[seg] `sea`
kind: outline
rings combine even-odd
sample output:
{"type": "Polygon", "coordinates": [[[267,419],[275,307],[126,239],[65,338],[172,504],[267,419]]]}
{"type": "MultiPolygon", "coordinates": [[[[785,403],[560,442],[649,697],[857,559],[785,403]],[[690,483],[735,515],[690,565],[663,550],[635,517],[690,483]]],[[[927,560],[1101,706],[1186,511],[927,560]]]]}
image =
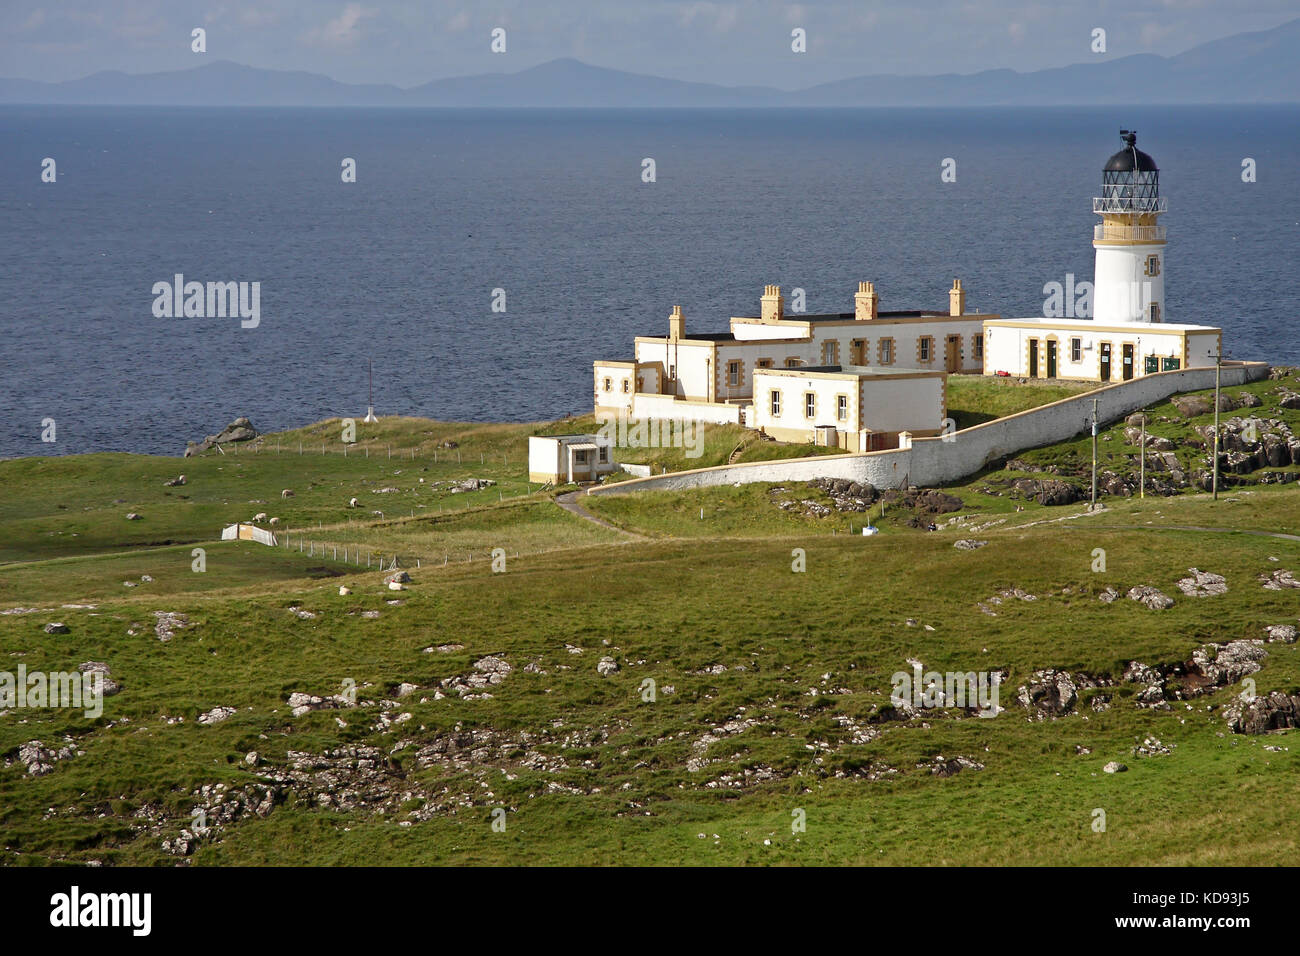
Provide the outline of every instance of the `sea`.
{"type": "Polygon", "coordinates": [[[115,450],[171,455],[243,415],[264,432],[365,413],[371,364],[375,411],[456,421],[541,421],[591,409],[593,359],[630,359],[635,335],[665,335],[672,306],[682,305],[689,332],[726,332],[730,315],[756,315],[764,284],[781,284],[790,309],[797,288],[809,313],[850,311],[858,281],[874,280],[884,309],[945,308],[954,276],[968,288],[968,308],[1013,317],[1043,314],[1047,283],[1092,280],[1092,200],[1122,127],[1138,130],[1138,146],[1157,160],[1167,201],[1166,320],[1219,325],[1226,357],[1300,364],[1300,106],[962,109],[550,110],[107,108],[0,106],[0,458],[115,450]],[[183,281],[260,283],[257,326],[234,317],[158,316],[154,286],[183,281]],[[345,159],[355,161],[355,182],[342,181],[345,159]],[[52,159],[56,181],[42,181],[52,159]]]}

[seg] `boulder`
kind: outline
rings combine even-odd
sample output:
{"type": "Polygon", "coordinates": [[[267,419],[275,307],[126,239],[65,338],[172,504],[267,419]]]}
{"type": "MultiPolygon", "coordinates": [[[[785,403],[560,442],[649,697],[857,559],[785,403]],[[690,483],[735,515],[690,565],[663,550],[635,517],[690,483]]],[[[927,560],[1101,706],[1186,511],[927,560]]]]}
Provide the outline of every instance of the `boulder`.
{"type": "Polygon", "coordinates": [[[960,539],[954,542],[954,548],[960,550],[974,550],[986,546],[988,542],[984,540],[966,539],[960,539]]]}
{"type": "Polygon", "coordinates": [[[615,660],[611,657],[606,656],[601,658],[596,667],[597,672],[603,677],[607,676],[618,671],[620,667],[615,660]]]}
{"type": "Polygon", "coordinates": [[[244,442],[257,438],[260,434],[254,427],[249,419],[241,416],[237,418],[216,435],[210,435],[200,442],[188,442],[184,457],[191,457],[206,451],[215,446],[230,443],[244,442]]]}
{"type": "Polygon", "coordinates": [[[1182,417],[1189,418],[1210,413],[1212,409],[1212,401],[1200,396],[1191,395],[1187,396],[1177,396],[1172,399],[1172,403],[1182,417]]]}
{"type": "Polygon", "coordinates": [[[66,634],[70,633],[70,629],[66,624],[59,622],[47,623],[44,627],[45,634],[66,634]]]}
{"type": "Polygon", "coordinates": [[[1126,765],[1116,761],[1111,761],[1104,765],[1103,772],[1110,774],[1126,772],[1128,769],[1126,765]]]}

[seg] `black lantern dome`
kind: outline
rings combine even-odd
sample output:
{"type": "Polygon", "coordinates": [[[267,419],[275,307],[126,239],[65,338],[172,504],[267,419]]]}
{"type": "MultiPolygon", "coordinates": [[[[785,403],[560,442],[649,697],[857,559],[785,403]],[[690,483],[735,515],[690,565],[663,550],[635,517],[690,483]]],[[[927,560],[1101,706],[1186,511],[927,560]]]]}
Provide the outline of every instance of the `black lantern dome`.
{"type": "Polygon", "coordinates": [[[1102,207],[1098,212],[1130,213],[1158,212],[1164,209],[1159,196],[1159,170],[1152,156],[1136,148],[1137,131],[1121,130],[1120,134],[1125,146],[1108,160],[1103,170],[1102,207]]]}

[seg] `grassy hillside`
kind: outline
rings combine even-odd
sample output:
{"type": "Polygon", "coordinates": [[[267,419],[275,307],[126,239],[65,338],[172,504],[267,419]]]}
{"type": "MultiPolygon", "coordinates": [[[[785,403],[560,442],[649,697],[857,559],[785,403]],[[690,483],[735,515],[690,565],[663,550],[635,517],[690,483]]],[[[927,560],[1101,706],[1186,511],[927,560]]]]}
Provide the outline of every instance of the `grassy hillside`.
{"type": "MultiPolygon", "coordinates": [[[[0,670],[67,670],[102,661],[121,686],[96,719],[71,710],[0,710],[0,861],[6,864],[97,861],[106,865],[501,863],[1277,864],[1295,861],[1299,781],[1294,730],[1256,737],[1231,733],[1221,711],[1242,689],[1237,681],[1183,701],[1171,676],[1167,710],[1137,706],[1141,684],[1123,679],[1130,662],[1179,666],[1204,644],[1264,638],[1266,625],[1298,624],[1300,589],[1267,590],[1260,580],[1299,565],[1300,506],[1295,485],[1232,488],[1217,504],[1194,489],[1170,498],[1110,498],[1100,514],[1009,496],[996,471],[947,490],[961,506],[935,515],[938,533],[909,526],[918,509],[900,498],[841,513],[828,491],[803,484],[582,499],[593,512],[650,539],[633,539],[561,510],[524,475],[527,427],[384,420],[366,439],[371,457],[328,449],[335,422],[268,439],[262,449],[186,460],[122,455],[0,462],[8,493],[0,514],[0,670]],[[1004,671],[998,717],[983,720],[955,707],[902,716],[889,703],[891,680],[915,658],[933,670],[1004,671]],[[402,557],[414,580],[391,592],[378,571],[289,549],[215,540],[222,524],[263,511],[282,518],[285,537],[402,557]],[[1045,667],[1098,679],[1065,715],[1036,721],[1015,697],[1045,667]],[[1225,576],[1227,593],[1191,598],[1177,587],[1191,565],[1225,576]],[[1175,600],[1156,611],[1122,595],[1150,584],[1175,600]],[[476,476],[498,484],[455,494],[446,484],[476,476]],[[319,708],[292,714],[293,693],[320,697],[319,708]],[[1134,753],[1151,736],[1171,752],[1156,757],[1134,753]],[[206,571],[192,571],[193,547],[206,549],[206,571]],[[234,709],[212,725],[198,720],[219,706],[234,709]],[[963,537],[987,542],[970,552],[952,546],[963,537]],[[30,740],[48,752],[32,771],[30,740]],[[852,536],[868,517],[882,533],[852,536]],[[505,552],[504,570],[492,570],[491,549],[505,552]],[[1096,809],[1106,811],[1106,832],[1093,831],[1096,809]],[[193,833],[196,808],[208,830],[193,833]]],[[[1300,688],[1300,645],[1273,641],[1253,678],[1260,693],[1300,688]]],[[[1033,453],[1043,466],[1065,461],[1070,444],[1033,453]]]]}

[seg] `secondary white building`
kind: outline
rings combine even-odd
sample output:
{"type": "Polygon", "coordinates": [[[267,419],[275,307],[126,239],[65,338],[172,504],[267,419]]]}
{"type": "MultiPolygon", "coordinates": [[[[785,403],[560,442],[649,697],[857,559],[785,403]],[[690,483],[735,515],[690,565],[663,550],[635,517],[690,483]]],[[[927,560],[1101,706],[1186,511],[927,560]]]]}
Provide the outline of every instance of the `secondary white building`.
{"type": "Polygon", "coordinates": [[[946,417],[946,372],[901,368],[891,369],[833,365],[783,369],[757,369],[754,378],[754,427],[780,441],[814,443],[854,451],[870,451],[899,447],[901,433],[908,432],[917,437],[940,434],[946,417]]]}
{"type": "Polygon", "coordinates": [[[556,436],[530,436],[529,441],[529,482],[561,484],[592,481],[617,469],[611,454],[609,438],[588,433],[556,436]]]}
{"type": "Polygon", "coordinates": [[[1107,383],[1127,380],[1155,372],[1214,365],[1221,352],[1221,331],[1218,327],[1166,323],[1164,289],[1166,230],[1157,220],[1167,209],[1167,200],[1159,194],[1159,169],[1151,156],[1137,149],[1135,131],[1121,131],[1125,147],[1111,157],[1103,169],[1102,195],[1093,199],[1093,211],[1104,220],[1094,227],[1095,270],[1092,298],[1093,318],[1077,319],[1037,317],[1018,319],[992,319],[985,321],[984,373],[1022,377],[1078,379],[1107,383]]]}
{"type": "MultiPolygon", "coordinates": [[[[984,367],[983,322],[997,315],[966,312],[966,291],[958,279],[950,289],[948,310],[881,311],[873,282],[859,282],[852,312],[825,314],[787,314],[779,285],[765,286],[758,317],[731,317],[729,333],[688,333],[680,306],[673,307],[667,336],[637,336],[632,358],[593,362],[595,414],[617,413],[633,418],[668,418],[764,427],[754,413],[759,401],[755,377],[767,370],[809,368],[869,369],[898,372],[890,380],[901,381],[919,373],[981,373],[984,367]]],[[[887,431],[913,430],[922,435],[939,427],[928,405],[911,420],[887,431]]],[[[809,425],[796,440],[813,441],[813,427],[809,425]]],[[[854,433],[869,425],[849,428],[854,433]]]]}

